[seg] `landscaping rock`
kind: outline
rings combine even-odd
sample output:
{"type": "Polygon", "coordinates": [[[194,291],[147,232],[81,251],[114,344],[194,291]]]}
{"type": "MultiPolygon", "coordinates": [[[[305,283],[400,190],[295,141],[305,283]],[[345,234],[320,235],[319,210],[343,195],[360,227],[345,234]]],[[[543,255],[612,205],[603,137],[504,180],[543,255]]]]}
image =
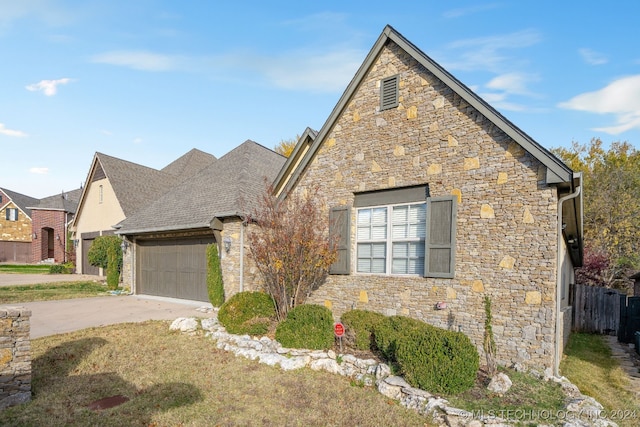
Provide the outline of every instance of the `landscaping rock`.
{"type": "Polygon", "coordinates": [[[501,396],[508,392],[512,385],[512,382],[508,376],[504,373],[500,372],[492,378],[487,388],[488,390],[497,394],[501,396]]]}
{"type": "Polygon", "coordinates": [[[194,318],[176,318],[170,326],[170,330],[179,330],[182,332],[195,332],[199,326],[198,321],[194,318]]]}

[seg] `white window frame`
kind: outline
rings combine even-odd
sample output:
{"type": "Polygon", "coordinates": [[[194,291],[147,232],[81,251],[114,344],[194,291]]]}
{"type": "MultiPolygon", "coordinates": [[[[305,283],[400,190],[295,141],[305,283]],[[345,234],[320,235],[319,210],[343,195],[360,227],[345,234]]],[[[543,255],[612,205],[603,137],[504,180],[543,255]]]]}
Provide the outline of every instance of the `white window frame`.
{"type": "Polygon", "coordinates": [[[357,274],[370,274],[392,276],[423,276],[424,272],[425,260],[426,210],[427,206],[426,202],[403,203],[375,206],[360,207],[356,211],[356,264],[355,269],[357,274]],[[401,257],[409,262],[413,258],[418,270],[414,272],[393,273],[393,251],[394,243],[399,243],[418,244],[418,256],[413,256],[401,257]],[[371,260],[383,258],[381,256],[375,257],[372,252],[370,257],[360,257],[361,246],[367,244],[384,244],[384,272],[372,272],[372,263],[368,271],[363,271],[360,267],[360,260],[369,258],[371,260]],[[419,216],[420,222],[411,224],[408,217],[406,222],[394,223],[393,214],[395,208],[410,207],[419,207],[423,207],[423,211],[419,216]],[[373,218],[374,210],[379,212],[383,210],[386,214],[386,219],[384,224],[379,223],[378,226],[370,220],[368,227],[370,231],[367,239],[361,236],[360,230],[364,228],[360,221],[360,216],[363,211],[371,211],[370,219],[373,218]],[[408,227],[412,226],[421,225],[422,230],[417,231],[418,237],[393,237],[394,226],[399,226],[404,225],[408,227]],[[384,237],[374,237],[372,231],[374,226],[380,229],[383,225],[386,228],[384,237]]]}
{"type": "Polygon", "coordinates": [[[6,212],[5,217],[7,221],[18,221],[19,214],[18,213],[18,209],[16,208],[6,208],[6,212]]]}

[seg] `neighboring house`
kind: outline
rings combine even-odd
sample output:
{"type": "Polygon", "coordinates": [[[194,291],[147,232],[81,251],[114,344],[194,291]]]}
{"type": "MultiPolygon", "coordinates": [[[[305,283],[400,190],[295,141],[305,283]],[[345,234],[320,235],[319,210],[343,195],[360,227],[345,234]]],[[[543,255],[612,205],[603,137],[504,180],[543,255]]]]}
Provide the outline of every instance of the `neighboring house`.
{"type": "Polygon", "coordinates": [[[26,263],[31,261],[32,221],[32,214],[31,210],[28,206],[36,205],[39,201],[38,199],[15,192],[4,188],[0,188],[0,262],[11,262],[26,263]]]}
{"type": "Polygon", "coordinates": [[[216,161],[215,157],[199,150],[193,149],[161,170],[151,168],[100,153],[95,153],[80,200],[77,214],[71,226],[76,247],[77,271],[84,274],[100,274],[100,269],[89,264],[87,254],[95,238],[99,236],[113,234],[115,225],[165,194],[174,186],[208,165],[216,161]]]}
{"type": "Polygon", "coordinates": [[[266,182],[272,182],[285,161],[284,157],[252,141],[246,141],[198,173],[174,187],[155,201],[118,224],[116,233],[125,237],[128,244],[124,259],[123,281],[134,293],[205,301],[209,301],[206,283],[207,268],[206,249],[208,244],[217,243],[221,258],[226,298],[244,289],[247,282],[254,289],[259,280],[254,264],[249,260],[245,231],[245,219],[256,207],[257,202],[266,189],[266,182]]]}
{"type": "Polygon", "coordinates": [[[41,199],[35,204],[30,207],[32,214],[32,227],[31,262],[45,261],[59,263],[70,261],[69,257],[73,252],[69,237],[68,228],[75,215],[82,189],[77,189],[69,192],[65,192],[41,199]]]}
{"type": "Polygon", "coordinates": [[[571,309],[568,305],[569,284],[574,282],[573,269],[582,263],[582,217],[581,176],[574,172],[392,28],[386,27],[321,129],[317,132],[307,129],[274,183],[279,196],[314,188],[332,208],[327,216],[332,233],[340,237],[338,259],[325,283],[312,294],[308,302],[322,304],[332,309],[336,318],[352,308],[413,317],[443,328],[465,332],[482,352],[485,315],[483,300],[487,295],[491,300],[498,362],[507,366],[517,362],[530,367],[557,369],[571,325],[571,309]]]}

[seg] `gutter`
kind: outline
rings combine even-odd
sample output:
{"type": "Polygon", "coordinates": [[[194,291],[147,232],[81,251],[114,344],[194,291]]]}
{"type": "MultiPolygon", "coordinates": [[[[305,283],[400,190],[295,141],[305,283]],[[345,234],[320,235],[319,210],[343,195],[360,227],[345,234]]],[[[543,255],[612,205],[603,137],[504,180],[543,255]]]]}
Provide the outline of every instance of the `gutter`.
{"type": "Polygon", "coordinates": [[[562,282],[562,272],[561,267],[562,257],[561,246],[562,248],[563,216],[563,203],[568,200],[576,198],[580,195],[582,186],[580,184],[573,193],[562,197],[558,200],[558,211],[557,230],[558,234],[557,247],[557,255],[556,268],[557,272],[556,283],[556,302],[555,331],[554,366],[554,376],[559,377],[559,367],[561,355],[560,349],[562,344],[560,341],[561,339],[560,332],[562,326],[560,322],[562,282]]]}

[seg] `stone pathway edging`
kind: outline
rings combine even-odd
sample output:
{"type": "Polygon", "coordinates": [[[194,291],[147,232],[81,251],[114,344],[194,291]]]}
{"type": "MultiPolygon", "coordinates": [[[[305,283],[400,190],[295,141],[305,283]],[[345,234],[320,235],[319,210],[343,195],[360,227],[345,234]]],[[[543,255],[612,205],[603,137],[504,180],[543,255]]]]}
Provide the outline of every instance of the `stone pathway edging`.
{"type": "MultiPolygon", "coordinates": [[[[284,370],[293,370],[307,367],[315,371],[323,370],[331,373],[349,377],[366,386],[376,386],[378,391],[386,397],[399,401],[401,405],[414,410],[440,425],[463,427],[512,427],[510,420],[491,414],[477,414],[449,406],[447,400],[411,386],[401,377],[392,375],[389,366],[372,359],[361,359],[349,354],[337,354],[331,350],[326,351],[284,348],[278,342],[267,337],[253,338],[248,335],[240,335],[228,334],[215,316],[208,319],[176,318],[169,329],[193,334],[200,328],[205,331],[207,336],[215,340],[217,348],[271,366],[277,366],[284,370]]],[[[577,387],[564,378],[553,378],[546,378],[559,382],[568,398],[565,409],[554,414],[548,413],[535,414],[519,413],[512,414],[513,422],[534,420],[518,419],[519,416],[536,416],[544,418],[545,423],[537,425],[561,425],[565,427],[617,427],[617,424],[600,416],[604,408],[592,398],[581,394],[577,387]]]]}
{"type": "Polygon", "coordinates": [[[620,343],[616,336],[606,336],[605,340],[611,349],[612,353],[612,357],[616,360],[629,379],[629,385],[627,389],[639,399],[640,399],[640,358],[633,347],[627,344],[620,343]]]}

